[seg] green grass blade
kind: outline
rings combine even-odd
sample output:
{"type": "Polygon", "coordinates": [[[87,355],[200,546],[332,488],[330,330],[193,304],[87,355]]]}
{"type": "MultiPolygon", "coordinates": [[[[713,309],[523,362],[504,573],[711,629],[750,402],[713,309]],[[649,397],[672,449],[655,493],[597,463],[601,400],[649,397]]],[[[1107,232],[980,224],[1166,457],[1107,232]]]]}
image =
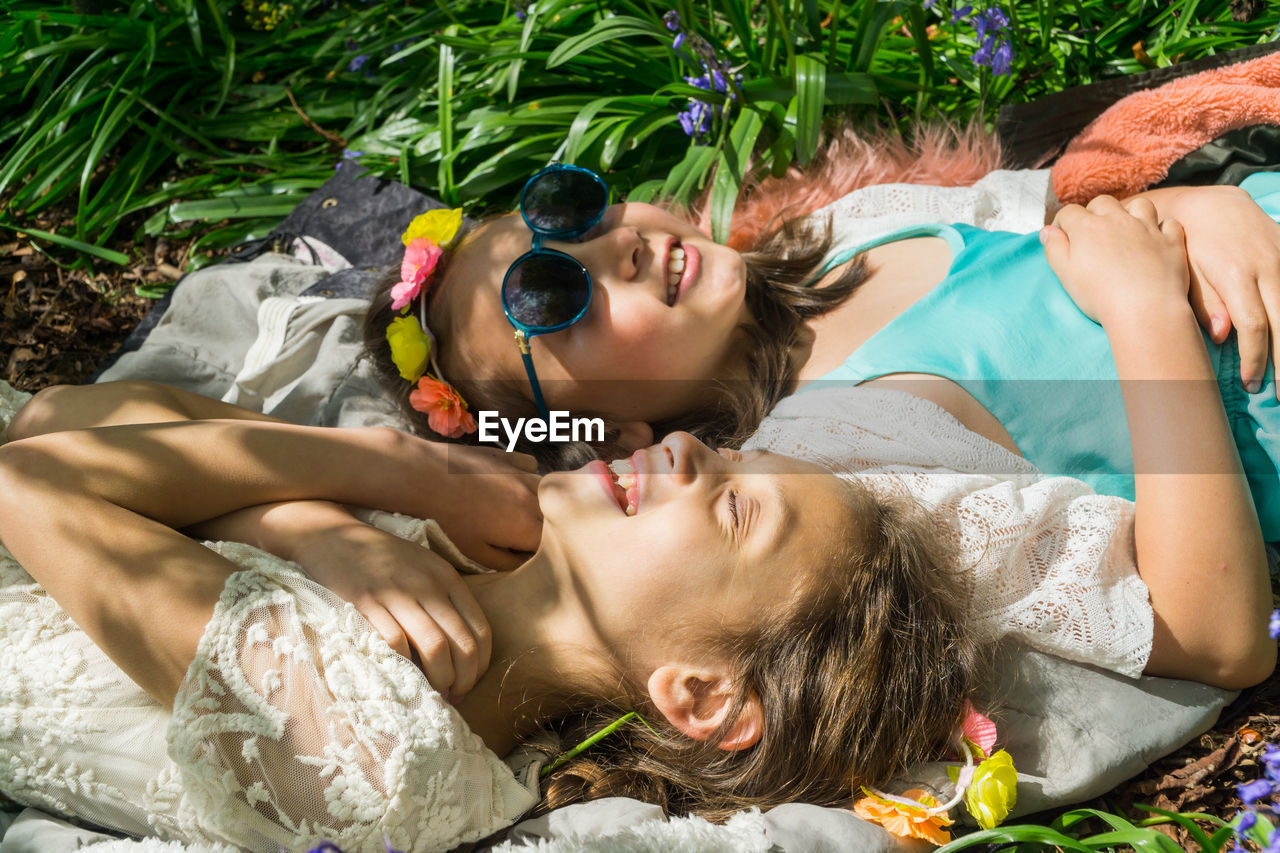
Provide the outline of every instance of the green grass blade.
{"type": "Polygon", "coordinates": [[[116,251],[52,233],[0,221],[0,227],[15,232],[40,239],[56,245],[75,250],[122,266],[130,263],[132,259],[127,255],[116,251]]]}
{"type": "Polygon", "coordinates": [[[732,215],[756,140],[763,126],[763,119],[759,113],[749,108],[741,112],[730,131],[728,143],[718,158],[710,203],[713,239],[722,244],[728,241],[732,215]]]}
{"type": "Polygon", "coordinates": [[[652,22],[628,16],[617,16],[599,21],[587,32],[565,39],[549,56],[546,63],[548,68],[553,68],[563,64],[588,51],[607,43],[644,36],[650,36],[658,40],[665,40],[665,32],[652,22]]]}
{"type": "Polygon", "coordinates": [[[798,163],[803,166],[808,164],[816,151],[821,134],[826,85],[826,67],[822,59],[811,55],[801,55],[796,58],[795,68],[796,128],[795,133],[796,141],[795,156],[798,163]]]}

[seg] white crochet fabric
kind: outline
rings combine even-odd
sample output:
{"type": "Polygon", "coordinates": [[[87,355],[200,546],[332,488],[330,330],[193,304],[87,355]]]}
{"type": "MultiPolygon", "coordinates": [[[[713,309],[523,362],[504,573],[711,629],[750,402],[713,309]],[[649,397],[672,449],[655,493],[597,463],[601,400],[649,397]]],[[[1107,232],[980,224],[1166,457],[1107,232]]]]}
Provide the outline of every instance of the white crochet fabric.
{"type": "Polygon", "coordinates": [[[1043,227],[1046,212],[1058,208],[1049,182],[1049,170],[1027,171],[997,170],[968,187],[939,187],[910,184],[879,184],[856,190],[815,213],[815,217],[832,217],[833,247],[863,245],[901,228],[931,223],[964,223],[985,229],[1029,233],[1043,227]]]}
{"type": "Polygon", "coordinates": [[[902,392],[868,387],[846,387],[799,393],[781,402],[746,446],[811,460],[856,478],[880,496],[907,496],[938,515],[938,529],[957,549],[969,588],[970,613],[978,630],[990,638],[1013,637],[1041,651],[1137,677],[1141,673],[1151,651],[1153,619],[1146,586],[1137,574],[1133,538],[1133,503],[1120,498],[1098,495],[1081,481],[1063,477],[1044,478],[1031,463],[972,432],[935,404],[902,392]]]}

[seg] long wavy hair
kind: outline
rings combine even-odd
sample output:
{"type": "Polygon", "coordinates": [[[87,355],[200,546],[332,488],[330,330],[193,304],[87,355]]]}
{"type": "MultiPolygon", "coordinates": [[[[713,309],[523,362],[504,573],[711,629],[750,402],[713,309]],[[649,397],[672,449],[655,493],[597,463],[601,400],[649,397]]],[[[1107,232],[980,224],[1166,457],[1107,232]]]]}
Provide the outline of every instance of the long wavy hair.
{"type": "Polygon", "coordinates": [[[988,648],[974,639],[965,622],[964,593],[951,556],[940,543],[932,520],[910,501],[877,499],[861,486],[850,485],[851,505],[864,521],[847,527],[858,532],[832,550],[825,564],[812,567],[808,591],[783,612],[742,634],[725,630],[708,642],[730,665],[738,697],[720,731],[703,743],[682,736],[651,708],[640,684],[629,685],[630,699],[561,721],[555,730],[564,746],[573,745],[630,709],[641,714],[582,755],[550,773],[544,784],[540,812],[577,802],[612,796],[631,797],[660,805],[671,814],[694,814],[717,821],[751,805],[765,809],[789,801],[846,806],[859,785],[881,786],[918,763],[944,757],[958,730],[966,702],[988,667],[988,648]],[[764,713],[763,735],[754,746],[734,753],[714,746],[732,729],[750,692],[757,693],[764,713]]]}

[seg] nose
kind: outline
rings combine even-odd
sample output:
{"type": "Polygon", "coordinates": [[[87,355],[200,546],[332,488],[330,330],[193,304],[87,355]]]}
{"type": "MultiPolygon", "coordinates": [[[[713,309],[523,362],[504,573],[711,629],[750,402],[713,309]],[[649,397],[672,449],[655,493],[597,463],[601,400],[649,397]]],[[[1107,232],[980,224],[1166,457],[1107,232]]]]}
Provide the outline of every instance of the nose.
{"type": "Polygon", "coordinates": [[[633,227],[619,226],[607,230],[598,236],[580,243],[558,244],[554,247],[577,258],[588,269],[594,281],[605,282],[611,280],[632,281],[639,275],[644,259],[646,244],[642,236],[633,227]]]}
{"type": "Polygon", "coordinates": [[[718,474],[723,459],[699,440],[686,432],[672,432],[661,441],[661,447],[667,455],[671,464],[671,475],[680,483],[692,483],[700,477],[708,477],[718,474]]]}

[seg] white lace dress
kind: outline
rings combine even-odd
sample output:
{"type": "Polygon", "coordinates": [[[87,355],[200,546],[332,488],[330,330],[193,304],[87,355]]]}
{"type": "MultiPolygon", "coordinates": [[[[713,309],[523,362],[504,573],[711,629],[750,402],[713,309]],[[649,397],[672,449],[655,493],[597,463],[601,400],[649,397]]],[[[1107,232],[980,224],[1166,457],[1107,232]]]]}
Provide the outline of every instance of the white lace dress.
{"type": "MultiPolygon", "coordinates": [[[[171,712],[154,702],[109,660],[5,551],[0,547],[0,791],[19,802],[132,834],[265,851],[304,850],[325,838],[349,852],[386,850],[384,840],[403,851],[448,850],[508,826],[537,801],[536,765],[510,767],[488,749],[409,661],[393,652],[352,607],[308,579],[294,566],[246,545],[223,543],[209,546],[244,569],[229,578],[171,712]]],[[[0,381],[0,444],[9,420],[25,398],[0,381]]]]}
{"type": "Polygon", "coordinates": [[[969,430],[939,406],[903,392],[867,387],[846,387],[800,393],[782,401],[746,445],[814,461],[846,476],[854,476],[880,495],[911,497],[937,516],[939,532],[957,549],[969,590],[969,610],[975,627],[989,639],[1013,638],[1041,651],[1135,677],[1141,673],[1151,652],[1153,617],[1147,589],[1137,572],[1133,537],[1134,503],[1121,498],[1099,495],[1080,480],[1043,476],[1031,463],[969,430]]]}

